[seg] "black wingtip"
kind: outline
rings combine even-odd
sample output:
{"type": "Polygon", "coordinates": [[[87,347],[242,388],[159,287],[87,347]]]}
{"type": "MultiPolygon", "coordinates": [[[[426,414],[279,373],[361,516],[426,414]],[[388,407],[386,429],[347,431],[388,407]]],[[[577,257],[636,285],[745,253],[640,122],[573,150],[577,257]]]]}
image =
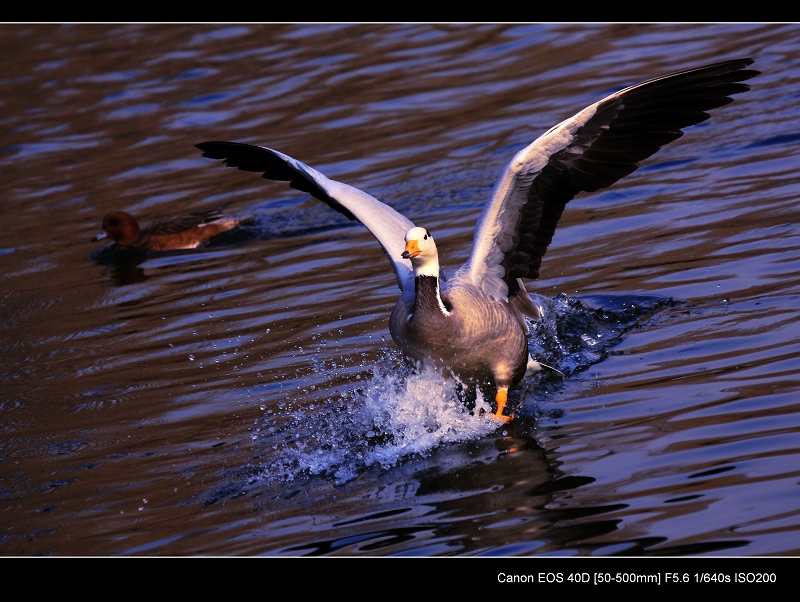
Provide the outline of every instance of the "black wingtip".
{"type": "Polygon", "coordinates": [[[328,193],[316,178],[310,174],[306,166],[298,161],[268,148],[244,143],[224,141],[208,141],[194,145],[201,151],[203,157],[223,161],[226,166],[246,171],[260,173],[264,179],[289,182],[290,186],[300,191],[309,193],[349,219],[356,220],[354,214],[332,197],[328,193]]]}
{"type": "Polygon", "coordinates": [[[203,152],[201,156],[213,159],[228,159],[231,155],[249,148],[258,148],[251,145],[236,142],[222,141],[207,141],[194,145],[203,152]]]}

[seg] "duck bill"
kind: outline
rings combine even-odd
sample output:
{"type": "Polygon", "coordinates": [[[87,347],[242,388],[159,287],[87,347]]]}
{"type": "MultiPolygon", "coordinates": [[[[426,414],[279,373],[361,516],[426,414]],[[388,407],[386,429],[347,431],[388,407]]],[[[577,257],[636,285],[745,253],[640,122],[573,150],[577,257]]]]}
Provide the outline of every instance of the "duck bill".
{"type": "Polygon", "coordinates": [[[420,255],[421,251],[418,246],[418,242],[415,238],[411,240],[407,241],[405,249],[402,254],[402,258],[409,259],[420,255]]]}
{"type": "Polygon", "coordinates": [[[92,238],[92,242],[96,242],[103,239],[107,238],[107,235],[105,231],[100,231],[96,236],[92,238]]]}

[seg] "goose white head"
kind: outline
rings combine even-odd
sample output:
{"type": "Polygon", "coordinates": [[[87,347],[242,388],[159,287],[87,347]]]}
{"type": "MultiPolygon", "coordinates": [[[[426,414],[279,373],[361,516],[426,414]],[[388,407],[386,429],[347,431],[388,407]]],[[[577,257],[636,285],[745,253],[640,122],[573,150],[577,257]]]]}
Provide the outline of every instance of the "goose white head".
{"type": "Polygon", "coordinates": [[[424,276],[439,276],[439,267],[438,254],[436,246],[432,236],[426,229],[418,227],[414,227],[407,232],[405,236],[406,247],[401,256],[405,259],[410,259],[415,273],[415,277],[424,276]]]}

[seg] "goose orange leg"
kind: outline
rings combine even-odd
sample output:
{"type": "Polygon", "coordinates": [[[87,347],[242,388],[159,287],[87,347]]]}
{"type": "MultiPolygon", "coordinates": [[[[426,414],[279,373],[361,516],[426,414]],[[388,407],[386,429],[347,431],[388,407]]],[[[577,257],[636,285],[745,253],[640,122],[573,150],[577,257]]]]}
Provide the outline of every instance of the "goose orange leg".
{"type": "Polygon", "coordinates": [[[495,414],[493,414],[493,418],[502,422],[509,422],[513,420],[513,416],[506,416],[502,414],[507,401],[508,387],[497,387],[497,391],[495,399],[497,407],[495,414]]]}

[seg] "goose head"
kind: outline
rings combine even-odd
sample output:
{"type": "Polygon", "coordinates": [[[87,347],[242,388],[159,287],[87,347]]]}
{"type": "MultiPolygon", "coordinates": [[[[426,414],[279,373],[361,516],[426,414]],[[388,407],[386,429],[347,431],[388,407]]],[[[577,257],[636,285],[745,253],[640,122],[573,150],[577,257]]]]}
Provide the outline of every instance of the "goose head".
{"type": "Polygon", "coordinates": [[[414,227],[407,232],[405,236],[406,246],[401,258],[410,259],[415,273],[415,277],[424,276],[439,276],[439,265],[438,254],[436,246],[432,236],[426,229],[418,227],[414,227]]]}

